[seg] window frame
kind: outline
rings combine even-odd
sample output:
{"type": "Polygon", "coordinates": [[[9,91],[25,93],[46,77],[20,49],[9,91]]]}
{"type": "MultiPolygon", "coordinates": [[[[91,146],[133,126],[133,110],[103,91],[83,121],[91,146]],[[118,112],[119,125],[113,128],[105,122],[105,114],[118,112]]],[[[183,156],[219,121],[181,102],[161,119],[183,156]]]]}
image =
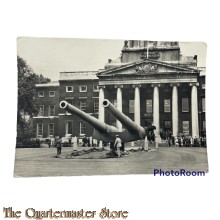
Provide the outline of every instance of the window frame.
{"type": "Polygon", "coordinates": [[[79,92],[83,92],[87,92],[87,85],[79,85],[79,92]],[[85,91],[82,90],[82,87],[85,87],[86,88],[85,91]]]}
{"type": "Polygon", "coordinates": [[[44,97],[44,91],[38,91],[38,97],[40,98],[44,97]],[[39,94],[42,93],[42,95],[39,94]]]}
{"type": "Polygon", "coordinates": [[[66,91],[67,93],[72,92],[74,92],[74,86],[66,86],[66,91]],[[70,92],[68,89],[68,88],[72,88],[70,92]]]}
{"type": "Polygon", "coordinates": [[[55,97],[55,91],[49,91],[49,97],[55,97]],[[54,95],[51,95],[52,92],[54,95]]]}
{"type": "Polygon", "coordinates": [[[153,113],[153,100],[151,99],[146,99],[146,104],[145,102],[146,109],[146,113],[153,113]],[[151,101],[151,104],[152,105],[147,105],[147,101],[151,101]],[[150,112],[149,110],[148,112],[148,107],[150,106],[151,106],[150,112]]]}
{"type": "Polygon", "coordinates": [[[206,120],[203,120],[202,122],[202,126],[203,130],[206,130],[206,120]]]}
{"type": "Polygon", "coordinates": [[[48,136],[54,136],[54,123],[49,123],[48,126],[48,136]],[[53,125],[53,130],[51,131],[53,131],[51,135],[50,133],[50,125],[53,125]]]}
{"type": "Polygon", "coordinates": [[[171,113],[171,99],[166,99],[165,97],[164,102],[164,113],[171,113]],[[165,105],[166,100],[167,101],[169,102],[169,105],[165,105]],[[170,109],[165,109],[168,108],[170,109]]]}
{"type": "Polygon", "coordinates": [[[44,115],[44,105],[40,105],[38,106],[39,110],[38,115],[39,117],[43,117],[44,115]],[[42,107],[42,115],[40,115],[40,107],[42,107]]]}
{"type": "Polygon", "coordinates": [[[55,105],[49,105],[48,112],[48,116],[55,116],[55,109],[55,105]],[[51,113],[51,106],[53,106],[54,108],[54,114],[53,115],[49,114],[51,113]]]}
{"type": "Polygon", "coordinates": [[[93,103],[94,109],[93,107],[94,114],[98,114],[99,112],[99,100],[95,100],[93,101],[94,105],[93,103]]]}
{"type": "Polygon", "coordinates": [[[133,108],[135,108],[134,105],[134,100],[130,99],[132,100],[129,100],[129,112],[130,114],[134,114],[135,109],[133,108]],[[132,103],[133,103],[133,104],[132,105],[132,103]]]}
{"type": "Polygon", "coordinates": [[[93,92],[99,92],[99,88],[98,85],[93,85],[93,92]],[[94,88],[97,87],[97,89],[94,88]]]}
{"type": "Polygon", "coordinates": [[[204,96],[202,99],[202,112],[206,112],[206,101],[204,96]]]}
{"type": "Polygon", "coordinates": [[[185,97],[186,98],[182,98],[182,112],[184,113],[189,112],[189,98],[185,97]],[[184,100],[187,100],[187,110],[184,110],[184,100]]]}
{"type": "Polygon", "coordinates": [[[85,135],[86,133],[86,122],[82,121],[80,121],[80,135],[85,135]],[[82,132],[82,129],[84,129],[84,132],[82,132]],[[84,128],[81,126],[84,125],[84,128]]]}
{"type": "Polygon", "coordinates": [[[189,134],[190,132],[190,121],[185,120],[183,121],[182,122],[182,130],[183,134],[189,134]],[[188,133],[184,132],[184,123],[187,122],[188,122],[188,133]]]}
{"type": "Polygon", "coordinates": [[[37,123],[37,128],[36,137],[43,137],[43,127],[43,123],[37,123]],[[39,125],[41,125],[42,127],[42,134],[39,134],[39,125]]]}
{"type": "Polygon", "coordinates": [[[71,120],[66,120],[65,123],[65,134],[73,134],[73,121],[71,120]],[[68,132],[70,127],[68,126],[67,128],[67,124],[70,123],[71,123],[71,129],[72,133],[70,133],[68,132]]]}
{"type": "Polygon", "coordinates": [[[87,103],[85,99],[81,99],[79,104],[80,110],[85,112],[87,107],[87,103]],[[85,104],[85,106],[82,106],[82,104],[85,104]]]}

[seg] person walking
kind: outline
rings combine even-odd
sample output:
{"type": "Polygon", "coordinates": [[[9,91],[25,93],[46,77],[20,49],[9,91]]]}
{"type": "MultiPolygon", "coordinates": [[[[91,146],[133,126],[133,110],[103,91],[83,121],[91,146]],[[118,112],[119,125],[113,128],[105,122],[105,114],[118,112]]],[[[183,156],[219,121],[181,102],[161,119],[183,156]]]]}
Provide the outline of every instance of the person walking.
{"type": "Polygon", "coordinates": [[[118,136],[120,135],[116,135],[116,137],[114,145],[114,149],[118,150],[117,151],[118,158],[119,157],[121,157],[121,151],[122,141],[120,137],[118,136]]]}

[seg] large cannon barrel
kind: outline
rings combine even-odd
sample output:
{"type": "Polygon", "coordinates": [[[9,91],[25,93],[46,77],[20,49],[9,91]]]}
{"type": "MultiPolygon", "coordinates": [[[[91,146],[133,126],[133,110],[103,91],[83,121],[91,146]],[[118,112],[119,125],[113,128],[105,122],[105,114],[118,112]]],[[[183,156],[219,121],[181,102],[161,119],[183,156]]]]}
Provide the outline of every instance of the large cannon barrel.
{"type": "Polygon", "coordinates": [[[102,103],[102,106],[106,108],[111,114],[123,124],[125,128],[126,128],[132,133],[139,134],[137,135],[141,138],[144,138],[146,134],[145,129],[142,127],[138,125],[134,122],[128,117],[118,110],[108,99],[104,99],[102,103]]]}
{"type": "Polygon", "coordinates": [[[76,115],[86,122],[87,122],[91,125],[97,130],[101,132],[116,132],[119,130],[116,127],[112,126],[109,125],[103,122],[101,122],[96,118],[92,116],[87,113],[84,112],[72,105],[65,101],[61,101],[59,106],[60,106],[61,109],[64,109],[73,114],[76,115]]]}

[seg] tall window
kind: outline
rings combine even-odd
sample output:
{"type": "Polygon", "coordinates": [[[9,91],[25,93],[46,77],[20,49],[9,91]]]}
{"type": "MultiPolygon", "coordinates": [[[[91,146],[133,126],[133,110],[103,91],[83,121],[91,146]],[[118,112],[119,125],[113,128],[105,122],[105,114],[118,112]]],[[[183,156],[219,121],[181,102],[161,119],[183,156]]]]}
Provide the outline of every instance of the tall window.
{"type": "Polygon", "coordinates": [[[134,113],[134,100],[129,100],[129,113],[134,113]]]}
{"type": "Polygon", "coordinates": [[[66,121],[66,134],[73,134],[73,122],[71,121],[66,121]]]}
{"type": "Polygon", "coordinates": [[[49,105],[49,109],[48,112],[49,110],[48,115],[51,116],[55,116],[55,106],[53,105],[49,105]]]}
{"type": "Polygon", "coordinates": [[[80,135],[86,134],[86,123],[81,121],[80,124],[80,135]]]}
{"type": "Polygon", "coordinates": [[[183,134],[189,134],[189,121],[182,121],[182,126],[183,134]]]}
{"type": "Polygon", "coordinates": [[[53,136],[54,134],[54,125],[55,124],[51,123],[49,124],[48,125],[48,136],[53,136]]]}
{"type": "Polygon", "coordinates": [[[206,109],[205,106],[206,108],[205,103],[205,98],[202,98],[202,111],[205,112],[206,110],[206,109]]]}
{"type": "Polygon", "coordinates": [[[206,121],[204,119],[203,124],[203,130],[206,130],[206,121]]]}
{"type": "Polygon", "coordinates": [[[44,106],[42,105],[40,105],[39,108],[38,116],[44,116],[44,106]]]}
{"type": "Polygon", "coordinates": [[[74,91],[74,87],[72,86],[66,86],[66,92],[73,92],[74,91]]]}
{"type": "Polygon", "coordinates": [[[80,110],[85,111],[86,111],[86,100],[81,100],[80,103],[80,110]]]}
{"type": "Polygon", "coordinates": [[[87,92],[87,86],[85,85],[80,85],[79,87],[79,91],[82,92],[87,92]]]}
{"type": "Polygon", "coordinates": [[[187,98],[182,98],[182,112],[189,112],[189,99],[187,98]]]}
{"type": "Polygon", "coordinates": [[[170,106],[171,102],[170,104],[170,99],[164,99],[164,112],[171,112],[171,104],[170,106]]]}
{"type": "Polygon", "coordinates": [[[94,103],[94,112],[96,115],[99,111],[99,100],[95,100],[94,103]]]}
{"type": "Polygon", "coordinates": [[[38,97],[44,97],[44,91],[39,91],[38,93],[38,97]]]}
{"type": "Polygon", "coordinates": [[[37,126],[37,137],[42,137],[43,135],[43,124],[42,123],[38,123],[37,126]]]}
{"type": "Polygon", "coordinates": [[[55,97],[55,91],[49,91],[49,97],[55,97]]]}
{"type": "Polygon", "coordinates": [[[152,99],[147,99],[146,102],[146,113],[152,113],[153,112],[152,99]]]}

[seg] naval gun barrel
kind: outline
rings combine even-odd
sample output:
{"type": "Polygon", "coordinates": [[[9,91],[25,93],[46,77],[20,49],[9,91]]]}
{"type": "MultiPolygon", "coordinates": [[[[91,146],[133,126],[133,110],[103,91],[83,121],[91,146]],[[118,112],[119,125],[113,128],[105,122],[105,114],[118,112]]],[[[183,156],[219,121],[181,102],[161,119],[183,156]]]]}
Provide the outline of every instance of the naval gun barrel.
{"type": "Polygon", "coordinates": [[[134,122],[128,117],[118,110],[108,99],[104,99],[102,103],[102,106],[108,110],[111,114],[123,124],[125,128],[126,128],[132,133],[133,133],[137,134],[140,138],[144,139],[146,133],[144,128],[138,125],[134,122]]]}
{"type": "Polygon", "coordinates": [[[89,113],[86,113],[81,110],[70,104],[66,101],[61,101],[59,106],[60,106],[61,109],[64,109],[73,114],[76,115],[82,119],[86,122],[87,122],[91,125],[97,130],[101,132],[118,132],[118,129],[116,127],[112,126],[109,125],[88,114],[89,113]]]}

